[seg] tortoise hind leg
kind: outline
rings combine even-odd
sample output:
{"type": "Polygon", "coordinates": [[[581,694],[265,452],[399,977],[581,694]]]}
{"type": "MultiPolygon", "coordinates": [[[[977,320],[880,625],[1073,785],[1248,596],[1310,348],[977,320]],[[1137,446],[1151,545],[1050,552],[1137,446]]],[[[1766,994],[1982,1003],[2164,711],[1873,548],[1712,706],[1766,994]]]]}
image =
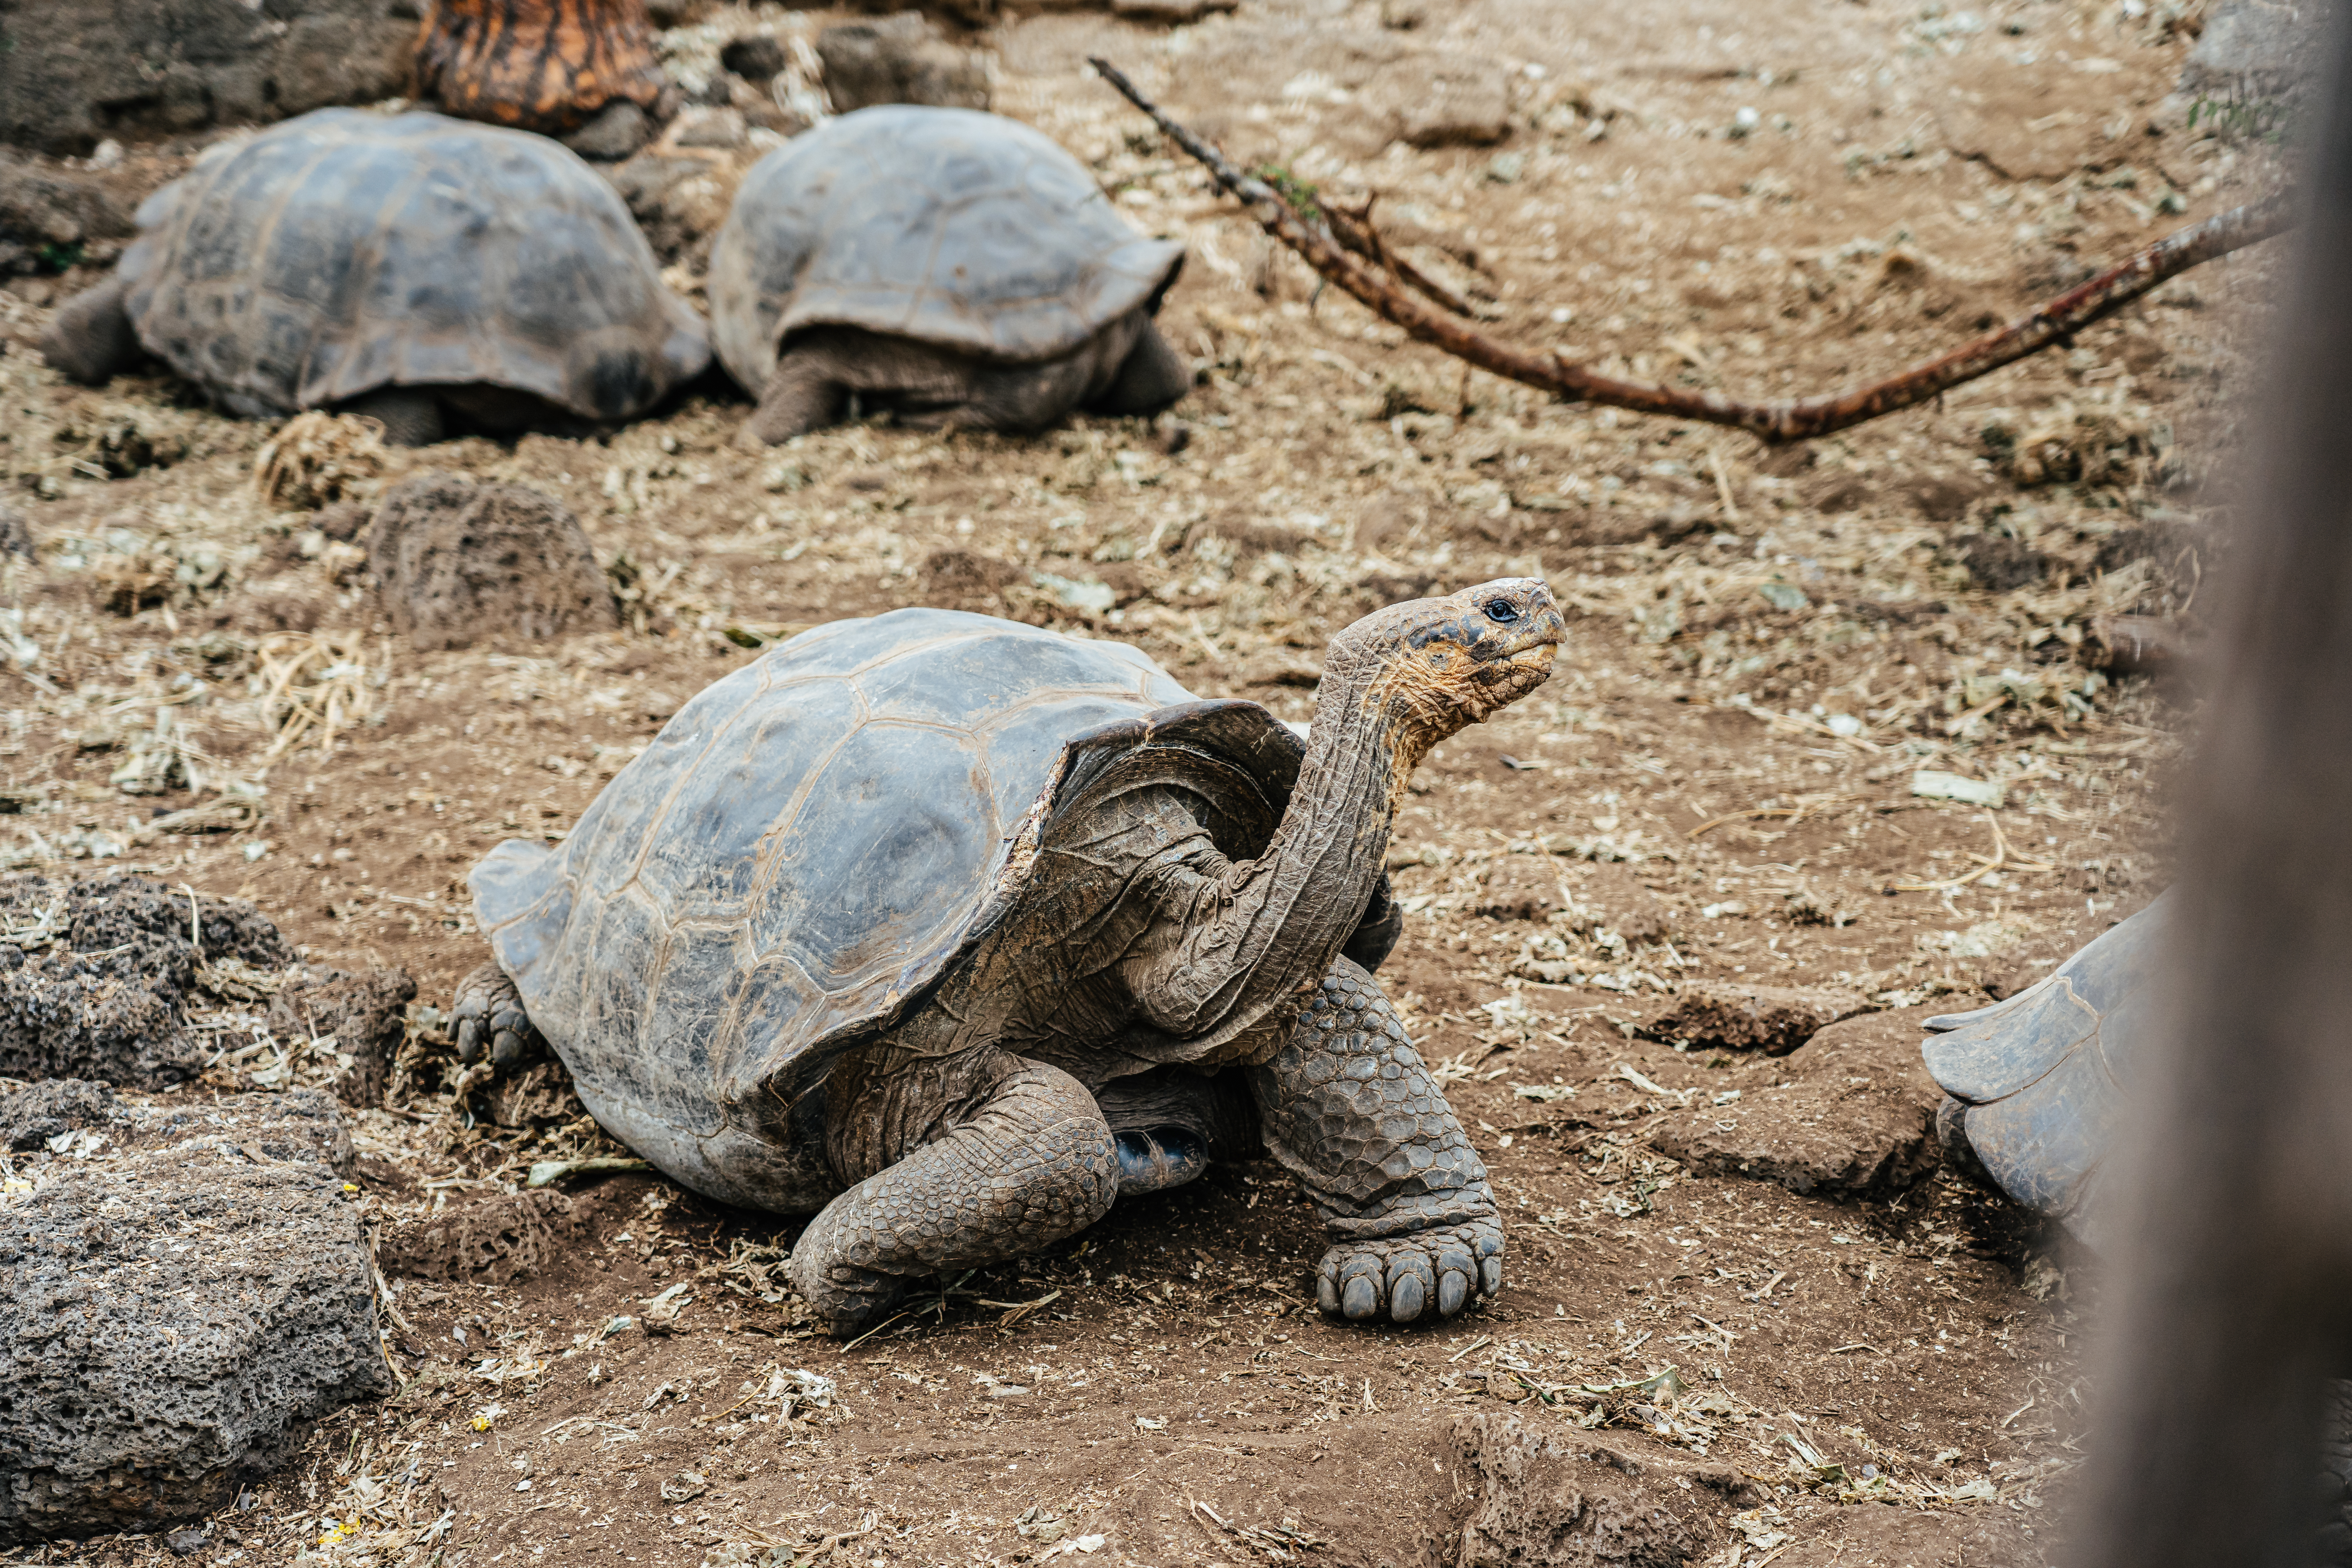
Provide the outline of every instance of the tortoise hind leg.
{"type": "Polygon", "coordinates": [[[1095,1100],[1116,1139],[1121,1197],[1168,1190],[1196,1180],[1215,1162],[1264,1157],[1256,1109],[1240,1073],[1201,1074],[1177,1068],[1164,1068],[1116,1080],[1095,1090],[1095,1100]]]}
{"type": "Polygon", "coordinates": [[[738,437],[737,445],[755,451],[840,421],[846,412],[851,388],[837,376],[831,354],[824,349],[787,348],[761,392],[757,408],[738,437]]]}
{"type": "Polygon", "coordinates": [[[1147,319],[1108,387],[1088,405],[1094,412],[1112,416],[1153,415],[1181,398],[1192,384],[1192,368],[1159,331],[1155,323],[1147,319]]]}
{"type": "Polygon", "coordinates": [[[459,982],[451,1008],[458,1058],[468,1065],[487,1059],[493,1069],[502,1071],[543,1050],[545,1040],[529,1019],[515,983],[494,963],[481,964],[459,982]]]}
{"type": "Polygon", "coordinates": [[[137,361],[142,352],[123,304],[130,281],[118,272],[98,286],[77,296],[56,312],[39,344],[47,363],[70,379],[86,385],[100,385],[137,361]]]}
{"type": "Polygon", "coordinates": [[[909,1280],[950,1269],[984,1266],[1030,1253],[1087,1227],[1108,1211],[1119,1189],[1114,1140],[1092,1097],[1077,1080],[1057,1068],[992,1049],[924,1070],[887,1047],[854,1052],[836,1066],[827,1087],[835,1169],[873,1163],[897,1137],[932,1130],[907,1128],[900,1119],[945,1104],[941,1131],[835,1198],[798,1237],[789,1264],[793,1283],[813,1311],[836,1334],[851,1333],[881,1319],[904,1294],[909,1280]],[[933,1074],[947,1074],[959,1081],[943,1085],[933,1074]]]}

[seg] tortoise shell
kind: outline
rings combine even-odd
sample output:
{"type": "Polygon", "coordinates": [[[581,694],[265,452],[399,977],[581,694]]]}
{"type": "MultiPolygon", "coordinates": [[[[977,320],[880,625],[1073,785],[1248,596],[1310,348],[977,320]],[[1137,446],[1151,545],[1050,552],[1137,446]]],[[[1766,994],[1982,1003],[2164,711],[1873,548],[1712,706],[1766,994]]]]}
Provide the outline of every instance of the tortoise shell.
{"type": "Polygon", "coordinates": [[[2105,1160],[2118,1134],[2118,1115],[2141,1045],[2159,1026],[2174,901],[2169,892],[2084,947],[2036,984],[1989,1007],[1927,1018],[1922,1056],[1930,1074],[1950,1097],[1942,1114],[1959,1119],[1968,1144],[1993,1180],[2020,1205],[2063,1220],[2088,1241],[2100,1237],[2098,1190],[2105,1160]]]}
{"type": "MultiPolygon", "coordinates": [[[[1181,756],[1186,788],[1202,794],[1203,827],[1229,857],[1258,855],[1278,824],[1305,752],[1298,735],[1252,701],[1197,701],[1141,651],[963,612],[913,608],[827,626],[794,637],[704,689],[604,788],[559,847],[509,839],[469,874],[479,925],[533,1022],[568,1065],[582,1100],[606,1128],[685,1184],[728,1201],[789,1210],[818,1208],[833,1190],[806,1092],[840,1052],[893,1026],[921,1002],[956,958],[1020,901],[1030,864],[1095,790],[1150,782],[1157,759],[1181,756]]],[[[1377,964],[1394,931],[1384,881],[1349,953],[1377,964]]],[[[1178,1042],[1169,1057],[1180,1060],[1209,1042],[1178,1042]]]]}
{"type": "Polygon", "coordinates": [[[845,114],[763,156],[744,176],[715,245],[709,279],[714,343],[730,375],[753,393],[765,386],[785,337],[808,326],[847,325],[1016,363],[1065,355],[1120,316],[1157,302],[1181,267],[1183,246],[1139,235],[1119,216],[1084,164],[1043,133],[1005,117],[971,110],[888,104],[845,114]]]}
{"type": "Polygon", "coordinates": [[[693,308],[664,288],[652,250],[613,188],[568,149],[539,136],[415,111],[393,116],[329,108],[283,122],[208,160],[149,199],[137,215],[142,233],[120,264],[129,281],[125,307],[141,342],[230,412],[262,418],[333,404],[391,385],[484,384],[527,392],[586,418],[624,419],[643,412],[709,363],[707,331],[693,308]]]}

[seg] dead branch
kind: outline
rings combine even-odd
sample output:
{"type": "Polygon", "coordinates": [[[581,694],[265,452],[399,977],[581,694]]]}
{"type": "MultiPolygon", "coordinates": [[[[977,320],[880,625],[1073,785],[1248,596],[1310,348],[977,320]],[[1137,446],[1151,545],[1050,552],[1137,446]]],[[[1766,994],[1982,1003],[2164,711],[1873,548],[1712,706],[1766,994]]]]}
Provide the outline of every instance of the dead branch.
{"type": "MultiPolygon", "coordinates": [[[[1089,59],[1096,70],[1245,205],[1256,222],[1324,277],[1412,336],[1484,370],[1549,392],[1557,397],[1742,428],[1775,444],[1816,437],[1932,400],[1948,390],[2072,337],[2185,270],[2284,231],[2293,220],[2284,194],[2226,212],[2166,237],[2098,276],[1984,337],[1876,382],[1821,397],[1748,403],[1716,393],[1611,378],[1552,352],[1526,350],[1497,341],[1471,324],[1406,293],[1379,264],[1388,257],[1376,234],[1351,234],[1345,244],[1323,214],[1308,215],[1266,182],[1252,176],[1146,98],[1121,71],[1099,57],[1089,59]]],[[[1416,279],[1412,286],[1434,299],[1449,299],[1449,292],[1416,279]]]]}
{"type": "Polygon", "coordinates": [[[1390,249],[1370,216],[1372,202],[1369,199],[1362,208],[1351,213],[1336,207],[1326,209],[1335,240],[1343,247],[1393,275],[1397,279],[1449,311],[1465,317],[1477,314],[1466,300],[1390,249]]]}

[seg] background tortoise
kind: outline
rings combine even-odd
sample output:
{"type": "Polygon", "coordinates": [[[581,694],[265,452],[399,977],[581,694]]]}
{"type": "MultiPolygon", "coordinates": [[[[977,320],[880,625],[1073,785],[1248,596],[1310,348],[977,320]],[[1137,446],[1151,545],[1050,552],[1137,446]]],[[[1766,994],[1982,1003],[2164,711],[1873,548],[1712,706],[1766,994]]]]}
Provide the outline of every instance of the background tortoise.
{"type": "Polygon", "coordinates": [[[1083,164],[1042,133],[1003,117],[964,110],[882,105],[842,116],[762,157],[743,178],[714,247],[709,286],[716,349],[730,374],[760,401],[749,435],[770,445],[846,416],[853,403],[894,408],[911,422],[1024,430],[1045,426],[1080,407],[1108,414],[1151,413],[1181,396],[1192,376],[1150,320],[1182,264],[1182,246],[1138,235],[1119,217],[1083,164]]]}
{"type": "Polygon", "coordinates": [[[1408,1321],[1498,1288],[1503,1237],[1484,1169],[1370,974],[1398,929],[1381,866],[1411,770],[1434,742],[1525,694],[1547,678],[1563,625],[1544,584],[1509,580],[1381,611],[1343,631],[1329,648],[1309,743],[1252,701],[1196,701],[1139,651],[959,612],[916,608],[799,636],[698,694],[600,795],[560,848],[509,840],[469,876],[494,961],[466,979],[455,1005],[461,1055],[513,1060],[535,1025],[567,1062],[582,1100],[605,1127],[685,1185],[734,1203],[818,1215],[793,1248],[794,1281],[823,1320],[845,1331],[887,1310],[909,1278],[1016,1257],[1091,1225],[1117,1195],[1189,1181],[1213,1157],[1267,1151],[1294,1173],[1334,1237],[1318,1287],[1325,1309],[1408,1321]]]}
{"type": "Polygon", "coordinates": [[[413,446],[439,437],[444,403],[492,427],[515,427],[558,411],[601,421],[635,417],[708,365],[708,337],[694,310],[662,286],[653,253],[614,189],[575,155],[545,138],[427,114],[324,110],[278,125],[206,161],[150,198],[137,215],[142,232],[105,283],[60,310],[42,344],[49,362],[77,380],[97,384],[147,350],[201,387],[218,407],[247,417],[273,417],[326,405],[377,416],[394,441],[413,446]]]}
{"type": "Polygon", "coordinates": [[[2044,979],[1992,1006],[1926,1019],[1925,1065],[1947,1095],[1937,1117],[1937,1138],[1949,1157],[1971,1164],[2020,1205],[2060,1220],[2090,1241],[2100,1240],[2099,1178],[2118,1135],[2118,1117],[2136,1062],[2162,1022],[2166,1002],[2163,982],[2173,934],[2173,899],[2168,893],[2083,947],[2044,979]]]}

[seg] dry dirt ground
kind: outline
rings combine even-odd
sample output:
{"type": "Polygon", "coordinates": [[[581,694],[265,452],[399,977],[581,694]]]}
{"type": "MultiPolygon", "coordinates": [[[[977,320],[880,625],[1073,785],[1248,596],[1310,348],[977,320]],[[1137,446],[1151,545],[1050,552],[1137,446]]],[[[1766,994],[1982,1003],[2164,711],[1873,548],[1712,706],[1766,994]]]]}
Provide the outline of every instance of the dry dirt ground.
{"type": "MultiPolygon", "coordinates": [[[[509,1197],[533,1160],[614,1152],[547,1072],[468,1124],[451,1109],[434,1014],[418,1012],[390,1110],[354,1113],[367,1197],[393,1281],[385,1342],[406,1391],[339,1415],[187,1551],[209,1563],[1468,1563],[1550,1508],[1559,1560],[1838,1565],[2041,1563],[2082,1436],[2076,1321],[2095,1270],[1956,1173],[1936,1168],[1916,1021],[2007,992],[2162,886],[2158,795],[2186,699],[2102,664],[2099,618],[2133,609],[2194,619],[2265,252],[2212,265],[2061,349],[1905,415],[1805,447],[1551,403],[1422,350],[1312,281],[1083,69],[1100,50],[1232,148],[1374,210],[1507,333],[1659,376],[1773,395],[1822,390],[1948,345],[2166,231],[2265,190],[2273,154],[2165,105],[2196,19],[2178,6],[1998,0],[1985,5],[1451,0],[1254,0],[1175,31],[1060,11],[997,25],[998,100],[1088,159],[1136,222],[1192,247],[1163,319],[1201,383],[1159,422],[1083,420],[1033,441],[853,426],[758,455],[730,445],[748,405],[715,385],[628,429],[311,460],[273,507],[254,485],[267,427],[218,418],[162,376],[72,389],[31,348],[48,301],[89,275],[0,292],[0,456],[31,544],[5,566],[6,841],[14,865],[84,875],[130,867],[257,903],[320,963],[404,965],[434,1005],[480,959],[462,878],[498,840],[563,830],[687,695],[796,627],[921,603],[982,609],[1138,644],[1199,693],[1250,696],[1304,718],[1327,637],[1379,603],[1509,573],[1544,575],[1570,609],[1570,641],[1551,684],[1424,767],[1391,856],[1410,931],[1383,973],[1491,1168],[1511,1223],[1506,1292],[1445,1325],[1344,1327],[1311,1310],[1316,1227],[1272,1165],[1221,1169],[1192,1189],[1129,1205],[1053,1255],[957,1280],[854,1347],[810,1334],[774,1269],[795,1229],[632,1173],[572,1181],[567,1200],[509,1197]],[[305,506],[435,468],[533,485],[577,512],[625,603],[626,630],[558,643],[419,652],[390,636],[350,547],[305,506]],[[1382,148],[1381,92],[1492,60],[1509,66],[1509,136],[1496,145],[1382,148]],[[1714,1044],[1698,987],[1814,987],[1814,1021],[1870,1008],[1786,1057],[1714,1044]],[[1506,1423],[1620,1457],[1542,1483],[1507,1463],[1506,1423]]],[[[160,1541],[28,1549],[11,1562],[160,1562],[160,1541]]],[[[152,186],[194,149],[134,149],[121,178],[152,186]]]]}

